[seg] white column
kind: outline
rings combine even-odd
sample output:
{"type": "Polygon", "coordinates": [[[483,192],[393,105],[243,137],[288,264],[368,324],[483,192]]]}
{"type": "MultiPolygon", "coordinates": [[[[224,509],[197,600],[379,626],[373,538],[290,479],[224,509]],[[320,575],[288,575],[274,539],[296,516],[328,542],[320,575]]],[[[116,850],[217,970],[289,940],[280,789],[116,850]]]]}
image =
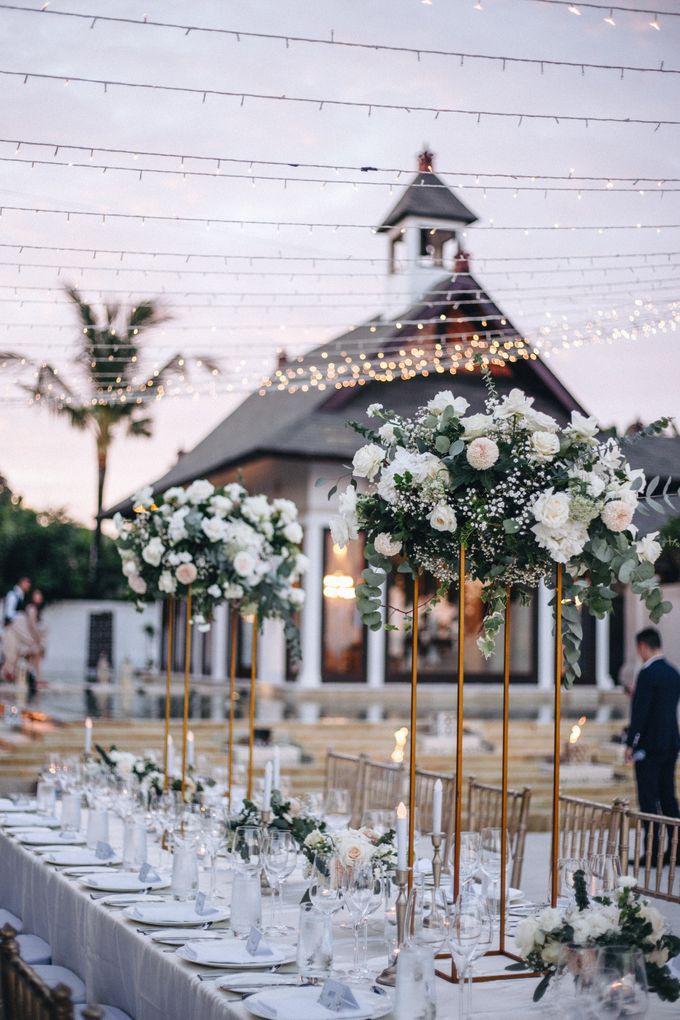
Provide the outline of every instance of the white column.
{"type": "MultiPolygon", "coordinates": [[[[309,514],[303,523],[304,537],[303,550],[309,561],[308,570],[304,578],[305,602],[302,610],[301,629],[302,667],[296,683],[299,688],[312,689],[321,687],[322,667],[322,610],[323,588],[323,550],[324,530],[328,521],[319,515],[309,514]]],[[[318,706],[307,704],[300,707],[300,718],[305,721],[313,721],[319,714],[318,706]]]]}
{"type": "Polygon", "coordinates": [[[225,691],[227,632],[228,624],[228,608],[226,604],[221,604],[216,608],[211,626],[212,658],[211,678],[216,689],[211,698],[211,719],[215,721],[223,720],[225,713],[225,691]]]}
{"type": "Polygon", "coordinates": [[[258,690],[259,694],[256,708],[257,720],[268,723],[279,721],[283,718],[284,703],[276,696],[276,688],[280,688],[285,681],[286,655],[285,635],[283,622],[279,620],[265,620],[258,643],[258,690]]]}
{"type": "MultiPolygon", "coordinates": [[[[552,591],[541,581],[536,593],[538,606],[537,647],[537,673],[538,689],[542,691],[552,690],[554,686],[554,646],[553,623],[553,609],[550,605],[552,591]]],[[[539,709],[538,721],[544,723],[552,720],[553,711],[551,705],[541,705],[539,709]]]]}
{"type": "Polygon", "coordinates": [[[595,626],[595,665],[596,685],[598,689],[607,690],[613,689],[614,685],[610,672],[610,617],[607,615],[601,619],[596,619],[595,626]]]}
{"type": "MultiPolygon", "coordinates": [[[[367,688],[374,690],[379,690],[383,688],[385,683],[386,657],[386,637],[384,629],[385,617],[386,586],[384,583],[383,590],[381,611],[382,625],[379,631],[367,630],[367,659],[366,663],[367,677],[367,688]]],[[[383,709],[381,701],[377,699],[368,706],[367,715],[367,722],[380,722],[383,717],[383,709]]]]}

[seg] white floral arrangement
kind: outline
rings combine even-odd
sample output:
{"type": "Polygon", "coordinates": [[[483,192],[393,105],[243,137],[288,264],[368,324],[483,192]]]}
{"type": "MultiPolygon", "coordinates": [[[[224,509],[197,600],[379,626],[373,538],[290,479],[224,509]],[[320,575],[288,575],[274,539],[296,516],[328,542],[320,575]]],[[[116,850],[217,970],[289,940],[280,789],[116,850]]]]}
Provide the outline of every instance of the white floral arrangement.
{"type": "Polygon", "coordinates": [[[396,848],[394,844],[395,830],[390,830],[381,836],[369,829],[355,829],[349,828],[335,833],[314,829],[306,837],[301,848],[303,853],[311,863],[314,859],[326,861],[336,854],[343,867],[361,867],[371,864],[376,872],[384,873],[395,869],[397,861],[396,848]]]}
{"type": "Polygon", "coordinates": [[[533,994],[536,1002],[545,992],[559,965],[565,961],[570,948],[615,946],[643,950],[649,988],[663,998],[674,1002],[680,995],[680,982],[672,976],[667,966],[669,959],[680,952],[680,939],[672,935],[664,916],[634,889],[635,880],[629,876],[620,878],[618,891],[612,897],[602,896],[589,899],[586,892],[584,872],[577,872],[575,878],[575,902],[565,909],[547,907],[535,915],[524,919],[518,924],[515,939],[520,954],[528,967],[545,975],[533,994]]]}
{"type": "MultiPolygon", "coordinates": [[[[465,548],[466,575],[484,583],[482,597],[488,607],[478,645],[487,658],[493,651],[509,586],[526,602],[541,580],[554,587],[555,563],[564,564],[563,627],[566,685],[579,675],[581,628],[579,606],[600,619],[612,611],[616,582],[629,583],[645,604],[654,623],[673,608],[657,586],[654,564],[663,550],[656,533],[637,540],[633,517],[645,484],[644,472],[631,469],[617,440],[599,441],[597,421],[573,411],[570,423],[563,427],[553,418],[533,407],[534,400],[518,389],[499,397],[489,371],[482,369],[489,393],[484,413],[468,414],[468,400],[444,390],[406,419],[375,403],[366,412],[378,425],[349,424],[368,441],[353,456],[351,481],[339,495],[339,514],[332,523],[333,541],[342,548],[364,532],[367,566],[357,590],[357,605],[364,622],[374,631],[382,628],[382,584],[392,569],[412,576],[424,570],[439,582],[438,598],[458,579],[459,545],[465,548]]],[[[664,419],[649,427],[644,434],[658,433],[669,423],[664,419]]]]}
{"type": "Polygon", "coordinates": [[[215,606],[226,601],[246,615],[256,613],[259,619],[276,618],[284,620],[288,641],[295,646],[297,632],[292,618],[304,601],[304,591],[296,585],[308,565],[300,547],[303,535],[295,504],[286,498],[269,501],[265,495],[251,495],[239,482],[217,488],[202,478],[185,488],[173,487],[157,498],[149,486],[133,496],[134,519],[127,519],[118,514],[114,519],[123,572],[140,608],[146,603],[172,596],[183,597],[191,588],[194,620],[200,630],[208,630],[215,606]]]}

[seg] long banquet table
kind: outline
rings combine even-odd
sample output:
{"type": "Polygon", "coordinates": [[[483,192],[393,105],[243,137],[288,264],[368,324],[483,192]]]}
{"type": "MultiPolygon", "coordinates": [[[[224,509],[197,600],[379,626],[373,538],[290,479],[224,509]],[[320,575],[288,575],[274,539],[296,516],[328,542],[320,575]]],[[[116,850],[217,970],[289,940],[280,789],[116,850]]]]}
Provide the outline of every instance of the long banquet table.
{"type": "MultiPolygon", "coordinates": [[[[25,931],[40,935],[52,946],[52,962],[71,968],[86,982],[88,1001],[106,1003],[123,1009],[135,1020],[253,1020],[245,1003],[216,988],[212,980],[199,980],[197,974],[210,975],[210,969],[191,965],[138,931],[137,926],[119,911],[102,905],[76,879],[45,863],[42,858],[0,830],[0,905],[22,918],[25,931]]],[[[535,1006],[530,999],[536,982],[532,979],[494,981],[473,986],[472,1011],[474,1018],[546,1016],[545,1003],[535,1006]]],[[[437,983],[438,1019],[452,1020],[458,1016],[458,988],[440,979],[437,983]]],[[[351,961],[351,930],[340,926],[341,913],[334,930],[336,964],[351,961]]],[[[384,965],[384,944],[378,935],[383,923],[375,921],[369,945],[369,963],[377,973],[384,965]]],[[[293,924],[303,884],[293,878],[288,884],[284,917],[293,924]]],[[[649,1018],[678,1017],[678,1006],[650,997],[649,1018]]],[[[122,826],[114,823],[110,837],[114,849],[122,846],[122,826]]],[[[229,885],[222,883],[219,891],[228,896],[229,885]]],[[[263,912],[269,908],[264,900],[263,912]]]]}

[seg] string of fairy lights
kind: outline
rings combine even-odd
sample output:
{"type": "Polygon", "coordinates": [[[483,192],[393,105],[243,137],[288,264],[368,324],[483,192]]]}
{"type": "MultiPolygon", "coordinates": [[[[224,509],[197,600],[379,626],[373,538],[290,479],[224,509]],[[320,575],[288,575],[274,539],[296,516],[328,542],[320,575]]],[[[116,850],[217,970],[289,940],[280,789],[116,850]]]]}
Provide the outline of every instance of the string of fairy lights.
{"type": "MultiPolygon", "coordinates": [[[[608,219],[609,202],[583,218],[561,211],[559,220],[520,216],[488,217],[457,235],[465,248],[471,235],[543,238],[574,234],[576,239],[610,235],[609,252],[493,255],[442,265],[440,282],[414,298],[409,272],[426,264],[423,258],[376,257],[351,250],[352,237],[394,232],[390,222],[342,215],[286,216],[294,207],[287,197],[284,217],[252,214],[253,201],[235,215],[212,197],[205,216],[191,200],[202,182],[222,178],[227,186],[270,190],[272,185],[306,195],[339,189],[401,195],[413,185],[413,169],[372,162],[291,160],[233,153],[180,152],[162,147],[129,147],[36,137],[0,138],[0,164],[40,183],[51,170],[60,181],[116,177],[154,184],[154,202],[143,212],[130,189],[125,207],[103,195],[92,209],[73,201],[6,194],[0,206],[2,220],[0,306],[6,309],[0,366],[29,386],[45,372],[52,373],[49,396],[65,403],[145,403],[179,396],[202,397],[253,391],[301,393],[473,370],[476,354],[498,366],[598,344],[624,344],[676,332],[680,326],[680,253],[673,238],[654,252],[650,238],[680,229],[680,216],[666,205],[680,189],[680,178],[655,173],[596,175],[568,167],[563,173],[464,167],[421,174],[419,187],[436,195],[452,187],[483,199],[588,198],[601,194],[635,196],[618,218],[608,219]],[[130,309],[141,300],[138,279],[152,280],[154,295],[178,321],[165,321],[143,340],[149,367],[141,368],[136,333],[89,343],[96,397],[62,385],[57,360],[76,348],[63,334],[74,322],[52,318],[73,304],[63,291],[79,277],[84,299],[130,309]],[[185,240],[175,245],[121,245],[121,231],[149,225],[167,233],[177,226],[185,240]],[[390,303],[400,302],[405,312],[365,319],[367,305],[385,306],[385,290],[370,282],[386,276],[391,273],[390,303]],[[250,244],[281,233],[281,250],[245,252],[242,240],[219,243],[236,230],[250,244]],[[184,350],[177,372],[161,386],[154,381],[179,347],[184,350]],[[643,215],[638,200],[669,196],[660,216],[643,215]],[[493,293],[524,321],[519,329],[488,295],[493,293]],[[210,231],[212,252],[196,242],[196,231],[210,231]],[[641,233],[631,252],[620,251],[632,231],[641,233]],[[346,250],[327,249],[336,233],[346,250]],[[299,249],[310,245],[326,246],[312,255],[299,249]],[[181,201],[174,182],[186,182],[181,201]],[[31,316],[13,321],[11,311],[31,316]],[[14,238],[25,230],[28,244],[14,238]]],[[[57,86],[96,96],[103,110],[125,92],[187,97],[213,109],[252,116],[263,104],[369,115],[414,114],[434,119],[458,117],[485,128],[497,121],[592,130],[606,125],[652,133],[680,126],[680,120],[655,109],[631,116],[579,105],[550,112],[469,105],[405,105],[388,95],[303,95],[291,90],[223,89],[202,82],[187,84],[110,76],[104,67],[99,78],[35,69],[0,69],[0,76],[21,86],[40,86],[54,102],[57,86]]],[[[524,66],[543,75],[556,68],[583,77],[596,73],[614,74],[617,80],[675,80],[680,68],[659,62],[596,62],[412,45],[329,34],[277,33],[119,15],[0,3],[0,17],[28,22],[40,16],[101,35],[121,29],[139,38],[192,37],[226,37],[238,45],[278,48],[298,61],[303,51],[371,54],[464,69],[482,65],[506,72],[524,66]]],[[[552,0],[513,0],[564,9],[569,15],[590,15],[613,27],[634,14],[657,31],[679,12],[552,0]]],[[[13,388],[9,399],[25,399],[13,388]]]]}

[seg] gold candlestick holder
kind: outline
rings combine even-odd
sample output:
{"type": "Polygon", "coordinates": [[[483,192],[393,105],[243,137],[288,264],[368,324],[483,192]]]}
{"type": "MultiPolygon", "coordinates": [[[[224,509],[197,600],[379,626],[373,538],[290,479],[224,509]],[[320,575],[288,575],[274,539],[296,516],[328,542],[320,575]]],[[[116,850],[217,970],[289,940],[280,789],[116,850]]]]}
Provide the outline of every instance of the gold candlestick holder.
{"type": "Polygon", "coordinates": [[[405,924],[407,901],[407,889],[409,878],[409,869],[403,870],[397,869],[395,875],[398,892],[395,904],[395,909],[397,933],[397,948],[392,960],[376,979],[376,983],[389,987],[394,987],[396,983],[396,965],[398,953],[405,940],[405,924]]]}

